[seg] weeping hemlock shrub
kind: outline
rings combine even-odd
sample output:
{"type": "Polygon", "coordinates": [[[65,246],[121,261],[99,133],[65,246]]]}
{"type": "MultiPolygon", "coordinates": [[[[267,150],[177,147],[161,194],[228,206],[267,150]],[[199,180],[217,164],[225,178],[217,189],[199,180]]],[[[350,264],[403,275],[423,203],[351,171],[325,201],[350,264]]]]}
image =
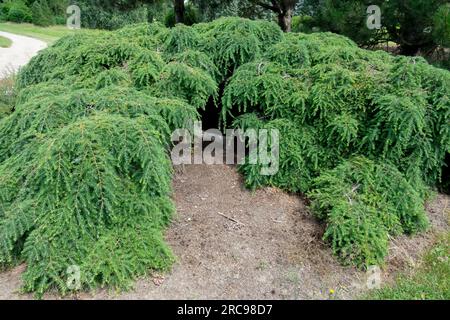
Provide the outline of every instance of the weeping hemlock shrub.
{"type": "Polygon", "coordinates": [[[278,129],[280,133],[280,145],[279,172],[273,176],[260,176],[261,168],[248,164],[239,166],[248,188],[272,186],[288,191],[305,193],[310,198],[312,210],[327,226],[324,238],[343,263],[365,267],[376,264],[383,264],[387,251],[389,237],[403,233],[412,234],[425,230],[429,226],[423,206],[430,188],[440,183],[446,155],[450,150],[450,72],[433,67],[420,58],[393,57],[386,53],[362,50],[346,38],[328,33],[307,35],[289,34],[282,40],[267,48],[259,58],[240,66],[228,80],[222,99],[222,119],[227,125],[232,118],[234,127],[250,127],[258,129],[278,129]]]}
{"type": "Polygon", "coordinates": [[[249,188],[272,186],[309,195],[313,212],[328,225],[324,237],[341,261],[363,267],[382,263],[387,253],[389,236],[404,233],[410,234],[424,230],[427,226],[424,204],[428,190],[439,182],[446,155],[450,150],[450,75],[417,58],[395,58],[386,53],[361,50],[347,38],[329,33],[284,35],[275,24],[236,18],[223,18],[210,23],[168,29],[158,23],[129,26],[114,32],[82,32],[61,39],[38,55],[20,72],[16,85],[18,92],[11,114],[0,120],[0,264],[3,268],[25,261],[24,289],[39,295],[55,287],[62,293],[70,291],[66,283],[68,266],[80,266],[82,288],[105,286],[127,288],[132,279],[149,271],[168,269],[174,258],[161,236],[173,213],[171,196],[170,134],[174,129],[187,127],[200,116],[198,110],[218,106],[222,124],[255,129],[271,128],[280,130],[280,170],[275,176],[261,176],[259,167],[247,164],[239,167],[249,188]]]}
{"type": "Polygon", "coordinates": [[[312,200],[312,208],[318,217],[327,221],[327,229],[324,236],[332,245],[334,253],[338,255],[344,263],[353,263],[359,266],[375,265],[382,262],[387,252],[387,240],[389,235],[410,234],[420,231],[427,227],[427,221],[420,192],[416,191],[413,187],[395,167],[388,163],[378,163],[363,157],[355,157],[343,162],[333,169],[322,172],[313,182],[313,186],[307,196],[312,200]]]}
{"type": "MultiPolygon", "coordinates": [[[[67,269],[73,265],[80,267],[82,288],[94,288],[99,286],[128,287],[132,279],[153,270],[167,270],[175,259],[161,236],[170,221],[174,210],[171,198],[171,180],[172,170],[168,153],[171,131],[184,127],[199,118],[197,108],[203,107],[210,95],[216,95],[215,74],[211,75],[203,69],[180,62],[174,67],[156,49],[129,41],[128,34],[133,28],[115,33],[79,34],[73,37],[62,39],[34,59],[20,74],[18,82],[19,92],[12,115],[0,121],[0,204],[0,264],[4,267],[24,261],[28,265],[24,277],[24,289],[39,295],[55,287],[62,293],[70,291],[67,285],[67,269]],[[177,65],[182,72],[177,74],[177,65]]],[[[140,24],[136,29],[143,30],[140,24]]]]}
{"type": "Polygon", "coordinates": [[[5,265],[17,259],[14,253],[21,252],[21,257],[27,261],[28,266],[24,275],[25,289],[42,293],[55,283],[64,294],[67,287],[62,276],[70,265],[78,265],[84,270],[83,282],[87,285],[101,284],[126,285],[133,275],[143,274],[146,268],[166,268],[172,259],[171,253],[162,241],[161,230],[168,222],[173,211],[170,199],[170,180],[171,166],[165,150],[161,146],[165,139],[157,128],[158,123],[153,123],[146,116],[133,119],[121,116],[99,113],[71,123],[57,131],[50,137],[38,139],[19,153],[2,163],[0,171],[3,178],[0,184],[2,192],[2,212],[0,261],[5,265]],[[108,260],[97,261],[98,256],[111,256],[108,260]],[[91,262],[94,267],[84,265],[91,262]]]}

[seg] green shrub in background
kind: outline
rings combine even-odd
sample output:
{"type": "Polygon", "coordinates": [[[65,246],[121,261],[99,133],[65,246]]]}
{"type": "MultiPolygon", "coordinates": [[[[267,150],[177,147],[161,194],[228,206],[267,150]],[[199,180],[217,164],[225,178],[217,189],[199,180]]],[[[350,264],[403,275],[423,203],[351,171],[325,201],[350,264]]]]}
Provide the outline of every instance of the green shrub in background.
{"type": "Polygon", "coordinates": [[[118,29],[127,25],[139,23],[148,22],[150,16],[149,11],[149,7],[137,1],[115,1],[93,0],[81,0],[77,1],[70,1],[79,6],[83,15],[81,23],[83,28],[102,29],[113,30],[118,29]]]}
{"type": "Polygon", "coordinates": [[[319,28],[317,26],[317,22],[315,22],[314,18],[310,16],[306,15],[302,15],[304,16],[294,16],[292,19],[292,32],[305,33],[317,32],[319,28]]]}
{"type": "Polygon", "coordinates": [[[425,230],[428,224],[424,210],[423,197],[393,165],[386,163],[378,164],[364,157],[357,157],[344,161],[334,169],[323,172],[313,182],[313,186],[307,196],[312,200],[312,209],[318,217],[327,221],[327,228],[324,238],[332,244],[333,251],[339,256],[344,263],[352,263],[360,266],[381,265],[387,252],[387,243],[389,235],[410,234],[425,230]]]}
{"type": "Polygon", "coordinates": [[[228,81],[222,99],[222,117],[224,122],[233,117],[235,127],[274,128],[280,130],[280,170],[275,176],[261,176],[261,167],[246,164],[240,167],[248,187],[257,188],[269,185],[289,191],[307,193],[312,201],[313,212],[327,223],[325,238],[343,262],[364,266],[382,264],[387,253],[387,240],[390,236],[402,233],[412,234],[426,229],[427,221],[423,208],[429,187],[440,183],[450,144],[450,72],[429,66],[423,58],[394,57],[382,51],[374,52],[360,49],[346,38],[328,33],[315,33],[310,35],[285,35],[284,39],[266,50],[262,58],[240,66],[228,81]]]}
{"type": "Polygon", "coordinates": [[[10,21],[18,23],[32,22],[33,14],[30,8],[26,4],[23,0],[8,0],[0,4],[0,19],[3,20],[10,21]]]}
{"type": "Polygon", "coordinates": [[[257,23],[247,19],[225,18],[221,18],[208,24],[196,24],[193,28],[205,35],[200,45],[203,50],[211,55],[212,59],[220,71],[223,80],[227,78],[241,65],[254,60],[260,57],[264,45],[272,45],[282,39],[283,34],[276,24],[271,22],[261,21],[257,23]]]}
{"type": "Polygon", "coordinates": [[[55,287],[64,293],[67,266],[81,266],[83,288],[105,286],[126,287],[132,279],[152,269],[166,270],[174,258],[160,237],[173,211],[170,195],[171,166],[168,157],[170,132],[177,128],[188,128],[202,109],[220,107],[221,123],[244,128],[280,130],[280,170],[275,176],[262,176],[259,165],[246,164],[239,167],[249,188],[272,186],[288,191],[305,193],[311,198],[313,212],[326,223],[325,239],[343,263],[364,266],[384,263],[390,235],[418,233],[427,227],[424,205],[429,189],[439,183],[446,154],[450,149],[450,73],[434,68],[421,58],[396,58],[386,53],[360,50],[352,40],[331,33],[283,34],[275,23],[234,18],[223,18],[213,22],[168,29],[159,23],[131,25],[114,32],[81,32],[61,39],[32,59],[29,65],[21,70],[16,85],[18,96],[11,108],[14,112],[0,121],[0,262],[3,267],[26,261],[24,289],[41,294],[55,287]]]}
{"type": "Polygon", "coordinates": [[[434,24],[433,37],[437,40],[438,44],[449,49],[450,45],[450,41],[449,37],[450,33],[450,3],[441,5],[434,16],[433,23],[434,24]]]}
{"type": "MultiPolygon", "coordinates": [[[[67,8],[70,4],[70,0],[32,0],[33,4],[36,2],[41,2],[44,9],[44,15],[46,11],[51,14],[46,16],[43,18],[51,20],[52,24],[65,25],[67,20],[66,13],[67,8]],[[49,11],[45,8],[49,7],[49,11]]],[[[29,6],[31,7],[31,3],[29,6]]],[[[32,22],[35,23],[37,22],[32,22]]]]}
{"type": "Polygon", "coordinates": [[[53,17],[53,13],[48,4],[46,0],[38,0],[40,1],[35,1],[31,6],[32,16],[32,20],[33,24],[41,26],[49,26],[55,24],[55,20],[53,17]]]}
{"type": "Polygon", "coordinates": [[[22,23],[26,22],[41,26],[49,26],[55,24],[66,24],[66,9],[69,3],[69,0],[27,0],[29,1],[21,0],[7,0],[0,4],[0,20],[22,23]]]}

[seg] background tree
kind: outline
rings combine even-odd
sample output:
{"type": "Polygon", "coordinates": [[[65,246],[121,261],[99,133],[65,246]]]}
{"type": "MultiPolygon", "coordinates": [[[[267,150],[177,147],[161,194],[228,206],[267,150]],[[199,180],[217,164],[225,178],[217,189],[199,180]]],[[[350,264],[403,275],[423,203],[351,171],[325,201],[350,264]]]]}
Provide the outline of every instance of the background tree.
{"type": "Polygon", "coordinates": [[[223,16],[235,16],[247,18],[252,19],[273,19],[273,14],[265,9],[257,5],[250,0],[191,0],[189,2],[195,5],[199,10],[202,14],[204,20],[209,21],[216,19],[223,16]]]}
{"type": "Polygon", "coordinates": [[[129,24],[151,21],[157,17],[161,21],[164,19],[165,7],[168,1],[166,0],[70,0],[69,2],[80,6],[82,14],[81,21],[84,28],[111,29],[117,29],[129,24]]]}
{"type": "Polygon", "coordinates": [[[439,8],[434,16],[433,24],[434,24],[433,36],[436,40],[438,44],[449,49],[450,45],[450,3],[447,4],[443,5],[439,8]]]}
{"type": "Polygon", "coordinates": [[[221,0],[191,0],[206,16],[208,20],[212,20],[221,16],[237,16],[254,19],[257,18],[265,18],[272,19],[275,15],[278,19],[278,23],[284,32],[290,32],[292,29],[292,18],[297,8],[304,0],[221,0]]]}
{"type": "Polygon", "coordinates": [[[302,11],[313,17],[317,26],[323,31],[329,31],[345,35],[351,38],[361,45],[365,46],[387,41],[393,41],[399,45],[400,53],[406,55],[416,55],[421,51],[425,53],[431,51],[445,39],[450,38],[449,28],[450,22],[448,12],[448,0],[391,0],[387,1],[377,0],[305,0],[301,7],[302,11]],[[382,13],[381,20],[382,30],[369,30],[366,25],[367,17],[367,9],[369,5],[379,5],[382,13]]]}
{"type": "MultiPolygon", "coordinates": [[[[435,38],[433,31],[437,26],[435,23],[435,17],[438,13],[441,6],[448,4],[448,0],[413,0],[409,1],[399,0],[384,1],[382,6],[383,18],[383,22],[389,34],[390,39],[394,41],[400,45],[400,53],[406,55],[415,55],[421,51],[429,51],[434,49],[438,45],[441,38],[450,38],[450,33],[444,34],[440,34],[439,38],[435,38]]],[[[450,22],[448,13],[446,18],[447,26],[450,22]]]]}
{"type": "Polygon", "coordinates": [[[278,18],[278,23],[281,28],[284,32],[291,32],[292,24],[292,18],[294,14],[297,5],[301,1],[297,0],[269,0],[271,1],[265,0],[266,1],[258,0],[250,0],[255,4],[265,9],[272,11],[277,14],[278,18]]]}
{"type": "Polygon", "coordinates": [[[184,23],[185,7],[185,5],[184,0],[174,0],[174,5],[175,19],[176,23],[184,23]]]}
{"type": "Polygon", "coordinates": [[[384,40],[383,33],[375,29],[372,30],[367,27],[367,9],[369,5],[374,4],[379,5],[383,1],[371,0],[342,0],[338,1],[332,0],[306,0],[302,6],[302,13],[312,16],[317,28],[323,31],[329,31],[340,34],[346,35],[359,44],[365,46],[375,45],[384,40]]]}

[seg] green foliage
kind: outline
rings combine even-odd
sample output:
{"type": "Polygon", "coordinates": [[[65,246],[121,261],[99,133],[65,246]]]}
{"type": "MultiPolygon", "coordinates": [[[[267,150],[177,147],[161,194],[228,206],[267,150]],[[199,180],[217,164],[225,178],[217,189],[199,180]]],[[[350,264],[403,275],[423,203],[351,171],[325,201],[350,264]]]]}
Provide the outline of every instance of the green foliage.
{"type": "Polygon", "coordinates": [[[169,134],[169,129],[173,131],[177,128],[183,127],[192,120],[199,119],[195,108],[181,101],[173,99],[161,99],[150,96],[144,92],[140,92],[132,88],[109,86],[99,90],[85,89],[76,90],[58,85],[51,85],[43,83],[23,89],[17,100],[17,106],[15,111],[6,121],[2,122],[0,129],[1,135],[0,140],[1,160],[16,153],[37,136],[48,133],[77,119],[87,116],[96,111],[103,111],[133,118],[146,115],[152,119],[164,133],[167,138],[169,134]]]}
{"type": "Polygon", "coordinates": [[[424,230],[427,224],[423,209],[428,187],[439,184],[449,147],[450,129],[449,72],[429,66],[422,58],[394,58],[385,53],[362,50],[346,38],[328,33],[317,33],[309,35],[286,35],[282,41],[268,48],[262,60],[256,60],[239,67],[227,83],[222,100],[222,119],[227,122],[232,118],[236,127],[275,128],[280,131],[280,170],[275,176],[264,176],[260,174],[261,167],[247,163],[239,167],[249,188],[272,186],[289,191],[307,193],[313,201],[313,207],[318,216],[328,222],[324,238],[331,243],[334,251],[344,262],[364,266],[382,263],[386,255],[389,236],[402,233],[414,233],[424,230]],[[356,200],[349,201],[345,195],[359,190],[356,200]]]}
{"type": "Polygon", "coordinates": [[[306,0],[303,4],[304,11],[313,17],[313,25],[323,31],[329,31],[348,36],[359,44],[365,46],[373,46],[390,40],[400,45],[401,53],[405,55],[414,56],[420,53],[426,55],[439,45],[447,46],[450,36],[449,29],[448,0],[413,0],[409,1],[399,0],[384,1],[380,0],[343,0],[339,1],[327,0],[306,0]],[[370,5],[376,5],[380,7],[382,15],[381,20],[381,29],[370,30],[366,25],[368,16],[367,9],[370,5]]]}
{"type": "Polygon", "coordinates": [[[128,287],[132,279],[152,269],[167,269],[174,258],[162,239],[162,232],[169,221],[173,207],[170,197],[171,168],[168,158],[171,131],[187,127],[199,118],[199,110],[217,107],[223,124],[245,129],[277,129],[280,133],[279,172],[272,176],[261,176],[261,165],[244,164],[239,167],[249,188],[272,186],[288,191],[309,194],[315,214],[327,224],[325,238],[342,261],[360,266],[382,263],[387,251],[389,236],[425,230],[427,223],[423,208],[429,188],[440,184],[446,156],[450,150],[450,73],[434,68],[419,58],[395,58],[385,52],[371,52],[361,49],[348,38],[330,33],[296,34],[285,35],[274,23],[234,18],[223,18],[213,22],[168,29],[159,23],[132,25],[114,32],[79,32],[61,39],[35,57],[20,71],[15,87],[18,94],[6,102],[9,115],[0,120],[0,265],[7,266],[26,261],[24,288],[39,294],[56,287],[60,292],[67,293],[66,268],[73,265],[81,266],[83,288],[109,285],[120,288],[128,287]]]}
{"type": "Polygon", "coordinates": [[[237,109],[237,113],[253,111],[260,111],[264,116],[273,117],[279,117],[288,118],[302,115],[305,110],[306,99],[308,96],[307,89],[301,79],[301,73],[299,74],[294,71],[290,71],[286,68],[274,63],[261,61],[249,63],[240,67],[231,78],[228,85],[226,86],[222,101],[223,105],[222,114],[225,120],[227,113],[232,115],[232,111],[237,109]]]}
{"type": "Polygon", "coordinates": [[[163,26],[160,22],[155,22],[150,24],[146,23],[143,23],[128,25],[116,31],[116,34],[130,38],[137,39],[135,38],[146,37],[151,39],[147,40],[153,40],[152,38],[155,38],[155,40],[158,40],[166,34],[169,30],[163,26]]]}
{"type": "Polygon", "coordinates": [[[276,62],[282,65],[290,67],[295,69],[310,66],[311,62],[311,59],[309,55],[309,51],[305,44],[297,37],[292,35],[287,35],[284,40],[272,46],[264,53],[264,57],[271,61],[276,62]]]}
{"type": "Polygon", "coordinates": [[[434,25],[433,36],[435,40],[439,45],[449,48],[450,46],[450,3],[444,4],[436,11],[433,22],[434,25]]]}
{"type": "Polygon", "coordinates": [[[388,88],[383,92],[373,94],[373,117],[369,122],[367,136],[362,140],[363,146],[369,154],[375,156],[395,162],[400,170],[411,177],[418,172],[422,172],[422,179],[432,185],[439,179],[444,162],[445,155],[449,148],[450,129],[448,125],[450,120],[449,111],[449,89],[450,79],[447,71],[434,68],[422,60],[399,58],[394,64],[388,79],[393,82],[393,86],[388,88]]]}
{"type": "MultiPolygon", "coordinates": [[[[268,122],[263,122],[255,113],[250,113],[237,118],[234,122],[234,127],[244,129],[263,129],[270,130],[274,129],[279,131],[280,138],[279,147],[279,172],[273,176],[261,175],[262,165],[249,165],[249,154],[246,163],[238,168],[245,175],[245,184],[248,188],[253,189],[269,186],[280,188],[292,192],[305,192],[311,188],[312,180],[317,176],[319,169],[327,166],[331,166],[334,160],[333,156],[329,151],[321,146],[318,137],[318,132],[314,127],[305,125],[298,126],[297,123],[288,119],[279,118],[268,122]]],[[[269,150],[273,144],[269,144],[269,150]]]]}
{"type": "Polygon", "coordinates": [[[81,21],[84,28],[100,29],[115,30],[130,24],[147,22],[149,18],[149,13],[148,6],[144,5],[137,1],[124,1],[114,0],[110,1],[100,0],[77,0],[76,4],[80,7],[83,17],[81,21]]]}
{"type": "Polygon", "coordinates": [[[189,49],[195,49],[199,44],[200,40],[200,36],[196,30],[187,26],[180,24],[171,29],[168,34],[164,42],[164,51],[169,54],[174,54],[181,53],[189,49]]]}
{"type": "Polygon", "coordinates": [[[133,80],[134,84],[137,88],[145,88],[151,86],[155,84],[162,69],[164,65],[164,63],[160,55],[156,52],[149,50],[144,50],[130,61],[129,67],[131,72],[131,76],[133,80]]]}
{"type": "Polygon", "coordinates": [[[54,24],[53,13],[49,6],[47,2],[47,0],[38,0],[40,1],[35,1],[31,6],[32,16],[32,20],[33,24],[41,26],[49,26],[53,24],[54,24]]]}
{"type": "Polygon", "coordinates": [[[171,266],[173,257],[163,240],[162,232],[170,220],[173,208],[170,196],[171,168],[167,152],[171,130],[188,126],[199,117],[197,108],[203,108],[210,96],[217,96],[217,85],[209,71],[216,70],[214,64],[200,53],[173,55],[173,61],[166,63],[161,56],[172,56],[172,52],[159,53],[156,48],[163,44],[163,37],[169,33],[164,27],[157,24],[128,27],[116,33],[99,32],[94,34],[78,33],[60,40],[33,59],[29,65],[20,72],[18,83],[20,91],[15,103],[15,111],[0,122],[0,170],[2,177],[0,184],[1,203],[0,220],[1,236],[0,263],[5,266],[25,261],[28,267],[24,275],[24,289],[40,295],[54,287],[63,293],[70,291],[66,284],[68,267],[74,265],[80,266],[82,287],[112,286],[127,289],[131,280],[153,269],[164,270],[171,266]],[[130,34],[141,35],[130,39],[130,34]]]}
{"type": "Polygon", "coordinates": [[[161,92],[168,92],[164,96],[181,98],[197,108],[204,108],[210,97],[216,98],[217,94],[217,84],[208,73],[200,69],[191,67],[185,64],[177,62],[170,62],[163,70],[158,81],[152,89],[152,92],[156,95],[161,95],[161,92]]]}
{"type": "Polygon", "coordinates": [[[206,72],[214,79],[218,80],[220,76],[219,68],[216,66],[208,54],[202,52],[197,50],[185,50],[185,51],[173,56],[170,60],[182,63],[191,67],[194,68],[200,69],[206,72]]]}
{"type": "Polygon", "coordinates": [[[97,76],[96,80],[96,84],[95,88],[98,90],[106,87],[114,85],[117,86],[123,86],[125,87],[130,85],[131,81],[128,74],[122,70],[118,68],[114,68],[112,69],[106,70],[102,72],[97,76]]]}
{"type": "Polygon", "coordinates": [[[422,197],[395,167],[389,164],[378,164],[365,158],[359,157],[345,161],[332,170],[323,172],[314,182],[314,188],[307,195],[312,201],[312,209],[317,216],[327,222],[327,229],[323,238],[331,243],[333,250],[345,263],[353,263],[359,266],[366,266],[382,264],[387,253],[387,242],[388,236],[403,233],[409,234],[424,230],[428,224],[424,209],[422,197]]]}
{"type": "Polygon", "coordinates": [[[314,31],[317,31],[317,23],[314,19],[314,18],[308,15],[304,15],[302,16],[294,16],[292,19],[292,32],[310,33],[314,31]]]}
{"type": "Polygon", "coordinates": [[[202,15],[203,19],[207,21],[212,21],[221,17],[240,17],[252,19],[272,19],[270,12],[269,12],[260,6],[255,3],[257,1],[247,0],[191,0],[190,2],[194,4],[199,10],[202,15]]]}
{"type": "MultiPolygon", "coordinates": [[[[372,30],[367,27],[367,8],[371,5],[380,5],[379,1],[372,1],[372,2],[364,0],[353,1],[345,0],[340,1],[324,0],[318,0],[319,4],[315,4],[315,9],[312,13],[313,17],[313,21],[309,21],[311,26],[320,28],[320,30],[338,33],[346,36],[352,39],[362,45],[368,45],[382,37],[382,33],[375,29],[372,30]]],[[[306,0],[311,2],[316,0],[306,0]]]]}
{"type": "Polygon", "coordinates": [[[5,0],[0,2],[0,20],[10,21],[20,23],[26,22],[45,27],[55,24],[66,24],[66,9],[69,4],[70,0],[5,0]]]}
{"type": "Polygon", "coordinates": [[[33,14],[30,8],[26,4],[23,0],[8,0],[0,4],[1,19],[18,23],[32,22],[32,18],[33,14]]]}

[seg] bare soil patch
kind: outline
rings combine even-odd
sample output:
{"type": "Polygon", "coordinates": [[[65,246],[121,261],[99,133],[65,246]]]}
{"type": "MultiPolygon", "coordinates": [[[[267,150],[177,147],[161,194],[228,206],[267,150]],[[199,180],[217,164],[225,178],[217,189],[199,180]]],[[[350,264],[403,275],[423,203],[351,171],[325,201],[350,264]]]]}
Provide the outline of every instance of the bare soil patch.
{"type": "MultiPolygon", "coordinates": [[[[253,192],[243,189],[242,179],[233,166],[219,166],[193,165],[176,174],[174,180],[174,198],[178,214],[165,236],[178,259],[171,272],[163,275],[155,274],[138,280],[133,290],[121,293],[102,290],[91,293],[85,293],[66,298],[87,299],[331,299],[346,299],[355,298],[366,291],[367,274],[352,267],[343,267],[333,256],[328,245],[321,241],[324,226],[312,216],[302,199],[296,195],[290,195],[276,189],[268,188],[253,192]]],[[[396,273],[415,265],[419,257],[433,242],[438,233],[448,231],[449,223],[448,218],[449,196],[438,195],[426,206],[433,226],[429,232],[412,238],[404,236],[392,240],[391,249],[383,275],[384,280],[390,281],[396,273]]],[[[21,266],[0,274],[0,299],[30,299],[32,295],[19,295],[20,275],[25,266],[21,266]]],[[[47,295],[46,298],[55,299],[58,295],[47,295]]]]}

